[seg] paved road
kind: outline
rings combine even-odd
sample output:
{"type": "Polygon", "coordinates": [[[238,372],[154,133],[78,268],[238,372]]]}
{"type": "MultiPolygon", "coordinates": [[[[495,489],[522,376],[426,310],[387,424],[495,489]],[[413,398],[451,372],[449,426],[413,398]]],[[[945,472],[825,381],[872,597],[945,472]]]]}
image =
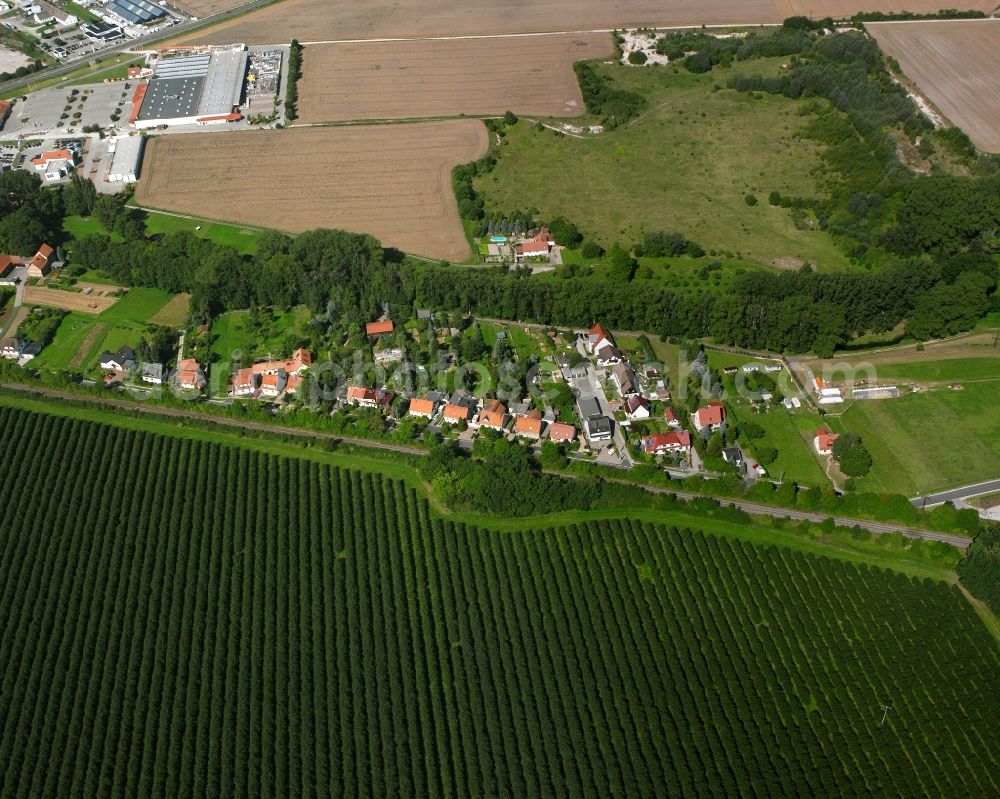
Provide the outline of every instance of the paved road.
{"type": "Polygon", "coordinates": [[[933,506],[949,501],[956,501],[995,492],[1000,492],[1000,479],[996,479],[965,486],[960,488],[917,497],[910,500],[912,504],[918,507],[933,506]]]}
{"type": "MultiPolygon", "coordinates": [[[[340,442],[368,448],[420,456],[427,455],[427,450],[415,447],[324,433],[309,430],[211,415],[178,408],[166,408],[129,400],[95,396],[91,397],[53,389],[9,383],[0,383],[4,388],[57,400],[69,400],[99,404],[132,412],[172,418],[187,418],[220,426],[277,433],[291,436],[340,442]]],[[[659,494],[672,494],[684,500],[707,498],[715,499],[725,506],[733,506],[751,514],[816,522],[826,521],[827,515],[745,501],[662,488],[642,486],[628,481],[605,478],[610,481],[635,486],[659,494]]],[[[916,539],[940,541],[965,550],[971,541],[965,537],[915,529],[897,525],[844,517],[834,517],[835,524],[842,526],[858,526],[875,533],[898,533],[916,539]]]]}

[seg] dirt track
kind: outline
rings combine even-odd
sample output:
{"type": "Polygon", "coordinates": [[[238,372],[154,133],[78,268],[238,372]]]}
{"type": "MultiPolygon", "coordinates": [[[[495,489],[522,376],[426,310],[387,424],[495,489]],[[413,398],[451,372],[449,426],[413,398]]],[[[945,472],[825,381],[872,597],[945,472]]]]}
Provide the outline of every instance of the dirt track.
{"type": "Polygon", "coordinates": [[[961,21],[925,21],[903,24],[881,23],[866,26],[884,51],[897,59],[905,75],[913,81],[924,95],[953,123],[966,132],[979,149],[989,152],[1000,152],[1000,20],[965,20],[961,21]]]}
{"type": "Polygon", "coordinates": [[[488,141],[486,127],[476,119],[399,125],[307,128],[227,134],[193,134],[151,137],[135,199],[138,205],[232,222],[270,227],[294,233],[319,227],[331,227],[373,234],[385,245],[437,259],[464,260],[469,252],[451,185],[451,169],[456,165],[473,161],[485,153],[488,141]]]}
{"type": "Polygon", "coordinates": [[[551,116],[577,116],[583,112],[583,103],[572,62],[611,55],[613,44],[609,34],[583,34],[552,37],[314,45],[304,47],[303,75],[298,84],[300,122],[397,119],[440,116],[501,114],[509,109],[519,114],[551,116]]]}
{"type": "MultiPolygon", "coordinates": [[[[759,24],[778,23],[790,16],[801,14],[818,18],[828,15],[845,16],[867,10],[935,12],[942,6],[940,0],[731,0],[591,0],[466,0],[458,4],[449,0],[367,0],[363,2],[332,2],[328,0],[287,0],[181,39],[186,42],[222,44],[238,41],[249,43],[286,43],[294,37],[304,42],[315,41],[575,31],[644,26],[695,26],[703,24],[759,24]]],[[[960,7],[993,10],[992,0],[971,0],[960,7]]]]}

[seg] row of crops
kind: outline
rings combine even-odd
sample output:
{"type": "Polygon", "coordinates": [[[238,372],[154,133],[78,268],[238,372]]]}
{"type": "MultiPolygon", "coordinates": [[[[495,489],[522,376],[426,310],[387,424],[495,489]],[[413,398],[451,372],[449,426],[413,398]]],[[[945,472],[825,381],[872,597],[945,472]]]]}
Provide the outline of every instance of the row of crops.
{"type": "Polygon", "coordinates": [[[259,796],[633,796],[675,794],[690,796],[986,796],[1000,793],[1000,764],[994,741],[1000,712],[1000,661],[996,644],[955,588],[779,549],[623,521],[502,535],[442,522],[408,487],[384,478],[210,444],[0,407],[0,464],[4,466],[5,500],[0,506],[0,795],[12,797],[259,796]]]}

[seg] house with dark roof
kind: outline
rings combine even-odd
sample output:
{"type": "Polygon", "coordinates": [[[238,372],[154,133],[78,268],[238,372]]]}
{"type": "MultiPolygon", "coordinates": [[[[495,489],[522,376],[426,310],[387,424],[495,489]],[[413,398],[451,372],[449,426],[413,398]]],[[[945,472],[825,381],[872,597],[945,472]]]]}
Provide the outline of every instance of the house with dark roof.
{"type": "Polygon", "coordinates": [[[626,362],[619,362],[614,367],[612,373],[612,379],[621,396],[626,399],[639,393],[635,374],[630,365],[626,362]]]}
{"type": "Polygon", "coordinates": [[[106,351],[101,353],[99,360],[100,368],[104,370],[122,372],[132,371],[136,366],[135,354],[131,347],[123,344],[117,351],[113,352],[106,351]]]}
{"type": "Polygon", "coordinates": [[[164,376],[164,368],[162,363],[141,363],[139,367],[139,372],[142,382],[148,383],[154,385],[162,385],[164,376]]]}
{"type": "Polygon", "coordinates": [[[625,403],[624,408],[627,418],[631,421],[643,420],[650,418],[650,404],[648,400],[640,395],[633,395],[628,397],[625,403]]]}

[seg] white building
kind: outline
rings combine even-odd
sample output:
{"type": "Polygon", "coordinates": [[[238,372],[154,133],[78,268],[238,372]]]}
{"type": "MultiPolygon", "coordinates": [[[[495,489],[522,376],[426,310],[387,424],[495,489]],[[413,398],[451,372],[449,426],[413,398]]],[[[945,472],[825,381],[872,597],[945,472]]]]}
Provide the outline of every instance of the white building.
{"type": "Polygon", "coordinates": [[[135,183],[138,179],[144,146],[144,140],[142,136],[121,136],[112,140],[109,146],[109,154],[111,158],[111,163],[107,180],[111,183],[122,183],[126,184],[135,183]]]}

